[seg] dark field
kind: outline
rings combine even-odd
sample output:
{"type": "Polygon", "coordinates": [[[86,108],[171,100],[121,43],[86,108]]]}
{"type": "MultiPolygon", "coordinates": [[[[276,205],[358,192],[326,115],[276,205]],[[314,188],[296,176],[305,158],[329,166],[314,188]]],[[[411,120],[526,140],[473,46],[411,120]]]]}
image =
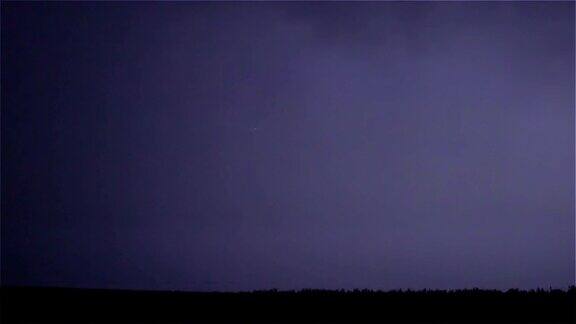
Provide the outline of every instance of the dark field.
{"type": "Polygon", "coordinates": [[[506,292],[481,290],[437,291],[407,291],[377,292],[365,290],[340,291],[307,290],[295,292],[268,291],[245,293],[211,293],[132,291],[46,288],[3,288],[1,290],[1,323],[8,323],[484,323],[576,323],[576,289],[524,291],[510,290],[506,292]]]}

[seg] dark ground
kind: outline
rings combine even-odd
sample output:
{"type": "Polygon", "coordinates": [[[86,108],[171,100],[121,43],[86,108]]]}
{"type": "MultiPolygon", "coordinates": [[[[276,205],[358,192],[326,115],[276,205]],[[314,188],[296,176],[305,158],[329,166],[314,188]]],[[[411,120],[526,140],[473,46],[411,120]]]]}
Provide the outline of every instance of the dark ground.
{"type": "Polygon", "coordinates": [[[542,323],[576,323],[576,289],[524,291],[511,290],[506,292],[481,290],[396,292],[306,290],[297,292],[208,293],[103,290],[50,288],[1,287],[1,323],[223,323],[308,323],[312,322],[337,323],[542,323]]]}

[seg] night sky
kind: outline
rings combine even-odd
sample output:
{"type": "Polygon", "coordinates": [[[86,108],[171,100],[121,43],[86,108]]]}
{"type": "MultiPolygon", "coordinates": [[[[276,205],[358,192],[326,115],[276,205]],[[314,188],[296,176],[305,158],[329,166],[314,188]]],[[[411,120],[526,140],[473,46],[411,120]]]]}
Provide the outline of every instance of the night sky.
{"type": "Polygon", "coordinates": [[[330,289],[510,288],[565,287],[574,283],[575,33],[574,2],[445,2],[363,3],[327,2],[191,3],[128,2],[2,3],[2,229],[2,285],[237,291],[235,290],[323,288],[330,289]]]}

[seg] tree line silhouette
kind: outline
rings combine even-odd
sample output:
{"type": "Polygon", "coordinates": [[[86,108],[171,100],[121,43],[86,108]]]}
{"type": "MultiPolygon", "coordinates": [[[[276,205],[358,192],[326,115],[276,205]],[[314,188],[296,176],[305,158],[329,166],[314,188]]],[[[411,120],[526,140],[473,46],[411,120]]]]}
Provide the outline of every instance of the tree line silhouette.
{"type": "Polygon", "coordinates": [[[341,290],[308,289],[293,291],[270,290],[247,292],[211,292],[145,291],[59,288],[17,287],[2,287],[0,298],[0,323],[395,323],[548,323],[576,323],[576,287],[572,286],[568,290],[554,289],[540,289],[528,290],[510,289],[505,291],[474,289],[448,290],[409,290],[376,291],[367,289],[341,290]]]}

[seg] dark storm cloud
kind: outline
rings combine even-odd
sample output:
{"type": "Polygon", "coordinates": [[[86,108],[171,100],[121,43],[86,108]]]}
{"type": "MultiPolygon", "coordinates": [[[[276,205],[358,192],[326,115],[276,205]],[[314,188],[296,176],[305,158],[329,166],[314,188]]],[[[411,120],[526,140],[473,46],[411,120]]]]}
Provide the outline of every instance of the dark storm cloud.
{"type": "Polygon", "coordinates": [[[27,284],[168,289],[229,290],[273,288],[430,288],[481,287],[488,288],[568,286],[574,281],[574,3],[274,3],[242,3],[4,4],[2,21],[3,155],[2,281],[12,284],[27,284]]]}

